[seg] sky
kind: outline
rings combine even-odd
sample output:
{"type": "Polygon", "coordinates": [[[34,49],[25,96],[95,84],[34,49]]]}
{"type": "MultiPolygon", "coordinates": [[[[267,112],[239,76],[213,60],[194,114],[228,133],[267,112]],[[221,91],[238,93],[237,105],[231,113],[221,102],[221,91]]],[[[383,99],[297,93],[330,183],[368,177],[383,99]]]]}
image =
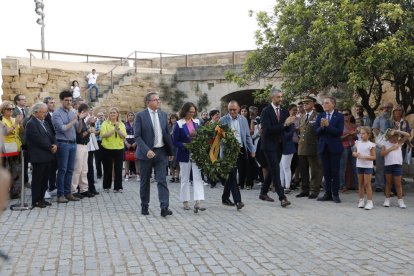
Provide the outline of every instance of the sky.
{"type": "MultiPolygon", "coordinates": [[[[133,51],[142,51],[185,54],[245,50],[255,49],[254,32],[258,29],[255,17],[248,17],[248,11],[270,11],[277,0],[211,0],[207,1],[189,0],[70,0],[43,0],[45,17],[45,50],[117,56],[125,57],[133,51]]],[[[35,12],[35,2],[31,0],[1,0],[0,5],[0,24],[2,41],[0,45],[0,57],[13,56],[29,57],[26,49],[41,49],[41,27],[36,22],[38,16],[35,12]]]]}

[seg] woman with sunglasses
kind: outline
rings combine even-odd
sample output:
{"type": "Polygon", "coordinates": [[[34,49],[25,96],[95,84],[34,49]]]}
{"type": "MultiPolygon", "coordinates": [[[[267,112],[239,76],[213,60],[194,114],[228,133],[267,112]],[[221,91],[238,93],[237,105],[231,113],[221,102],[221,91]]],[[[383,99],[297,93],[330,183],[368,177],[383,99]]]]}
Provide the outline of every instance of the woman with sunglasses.
{"type": "Polygon", "coordinates": [[[104,173],[103,180],[103,187],[105,192],[108,192],[111,187],[113,177],[112,172],[114,172],[114,192],[123,192],[122,179],[122,170],[124,150],[124,142],[126,135],[126,129],[120,118],[119,110],[113,106],[109,112],[109,118],[101,124],[100,135],[102,138],[102,160],[104,173]]]}
{"type": "MultiPolygon", "coordinates": [[[[16,152],[20,152],[21,145],[20,134],[21,124],[23,120],[23,115],[17,115],[16,118],[12,118],[12,114],[15,107],[12,102],[8,101],[4,101],[0,106],[0,110],[2,115],[2,122],[5,126],[3,153],[7,154],[11,154],[16,152]]],[[[2,162],[4,167],[8,167],[12,177],[12,184],[10,192],[10,197],[13,199],[19,198],[21,188],[17,181],[21,173],[19,169],[19,154],[16,154],[16,156],[12,156],[2,157],[2,162]]]]}
{"type": "Polygon", "coordinates": [[[341,113],[343,114],[344,118],[344,126],[343,133],[341,137],[342,142],[344,149],[341,157],[340,164],[340,188],[342,192],[346,192],[350,188],[356,189],[358,185],[357,173],[356,168],[356,159],[352,155],[352,149],[355,145],[355,141],[357,138],[357,128],[355,122],[355,120],[352,115],[350,109],[343,109],[341,113]],[[346,177],[345,177],[348,166],[352,166],[351,167],[353,186],[346,185],[346,177]]]}

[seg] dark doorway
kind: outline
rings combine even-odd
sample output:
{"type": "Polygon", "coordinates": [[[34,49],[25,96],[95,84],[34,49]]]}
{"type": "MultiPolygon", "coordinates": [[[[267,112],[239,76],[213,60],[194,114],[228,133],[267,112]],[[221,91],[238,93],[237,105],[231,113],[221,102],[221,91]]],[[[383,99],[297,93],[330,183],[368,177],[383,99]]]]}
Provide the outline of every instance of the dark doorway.
{"type": "Polygon", "coordinates": [[[244,105],[251,106],[255,106],[259,108],[259,115],[261,111],[268,103],[264,103],[260,104],[254,102],[254,100],[253,93],[258,90],[254,89],[250,89],[248,90],[243,90],[234,92],[226,95],[227,96],[222,97],[221,102],[222,106],[221,107],[222,114],[227,114],[227,104],[232,100],[236,100],[239,104],[240,106],[244,105]]]}

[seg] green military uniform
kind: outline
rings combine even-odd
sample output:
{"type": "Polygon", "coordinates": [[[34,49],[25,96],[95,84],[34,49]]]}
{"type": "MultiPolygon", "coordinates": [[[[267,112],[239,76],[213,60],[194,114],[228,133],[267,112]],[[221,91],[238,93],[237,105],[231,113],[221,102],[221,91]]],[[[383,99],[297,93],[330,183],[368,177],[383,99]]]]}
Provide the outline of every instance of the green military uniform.
{"type": "Polygon", "coordinates": [[[321,185],[323,173],[321,164],[317,153],[318,143],[318,137],[314,125],[316,121],[317,115],[316,111],[312,111],[310,115],[307,113],[302,116],[300,122],[300,133],[298,147],[298,153],[300,170],[302,182],[300,195],[305,196],[310,196],[310,198],[316,198],[319,193],[321,185]],[[309,177],[309,167],[311,172],[311,177],[309,177]]]}

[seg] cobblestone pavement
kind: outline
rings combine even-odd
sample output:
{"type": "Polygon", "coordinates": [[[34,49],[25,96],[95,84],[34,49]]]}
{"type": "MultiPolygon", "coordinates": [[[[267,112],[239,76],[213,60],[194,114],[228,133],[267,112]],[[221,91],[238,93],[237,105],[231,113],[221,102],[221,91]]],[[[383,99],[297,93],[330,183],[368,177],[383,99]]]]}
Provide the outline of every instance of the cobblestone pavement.
{"type": "Polygon", "coordinates": [[[408,208],[403,210],[396,207],[396,198],[391,199],[393,206],[389,208],[382,207],[383,197],[381,193],[374,193],[375,208],[370,211],[356,208],[358,197],[355,191],[340,195],[344,203],[319,202],[305,198],[295,199],[296,192],[288,196],[293,205],[283,210],[278,202],[271,203],[258,200],[259,189],[243,190],[242,197],[246,207],[240,211],[221,204],[221,188],[206,188],[206,211],[197,214],[182,209],[178,200],[179,184],[170,185],[170,206],[174,214],[165,218],[160,217],[156,185],[152,184],[151,195],[150,216],[140,215],[138,181],[124,182],[124,194],[102,193],[94,198],[59,205],[54,202],[52,207],[44,209],[37,208],[29,211],[6,211],[0,218],[0,248],[10,256],[10,260],[3,269],[2,275],[229,275],[414,275],[414,188],[406,192],[405,201],[408,208]]]}

